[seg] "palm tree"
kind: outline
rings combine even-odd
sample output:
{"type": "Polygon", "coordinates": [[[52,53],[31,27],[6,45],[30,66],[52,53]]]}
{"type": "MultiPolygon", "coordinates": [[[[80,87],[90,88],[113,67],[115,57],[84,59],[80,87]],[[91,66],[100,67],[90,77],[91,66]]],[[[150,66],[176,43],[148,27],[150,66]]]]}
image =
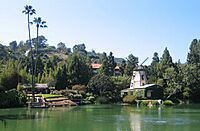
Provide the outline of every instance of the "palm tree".
{"type": "Polygon", "coordinates": [[[32,44],[31,38],[30,27],[30,15],[36,14],[35,8],[34,10],[33,7],[30,5],[26,5],[24,8],[26,9],[21,12],[24,13],[26,16],[27,14],[28,28],[29,39],[29,43],[31,50],[31,56],[32,70],[32,91],[33,101],[35,101],[34,88],[35,84],[34,83],[34,75],[33,77],[34,69],[34,65],[33,67],[34,63],[33,65],[34,61],[33,57],[32,44]]]}
{"type": "Polygon", "coordinates": [[[35,70],[34,75],[37,76],[36,74],[37,72],[36,73],[37,67],[37,62],[38,52],[39,38],[39,28],[47,28],[46,21],[42,21],[41,17],[36,18],[36,16],[33,21],[34,24],[36,24],[37,32],[37,43],[35,44],[36,52],[35,56],[36,58],[35,63],[35,67],[34,72],[35,70]]]}

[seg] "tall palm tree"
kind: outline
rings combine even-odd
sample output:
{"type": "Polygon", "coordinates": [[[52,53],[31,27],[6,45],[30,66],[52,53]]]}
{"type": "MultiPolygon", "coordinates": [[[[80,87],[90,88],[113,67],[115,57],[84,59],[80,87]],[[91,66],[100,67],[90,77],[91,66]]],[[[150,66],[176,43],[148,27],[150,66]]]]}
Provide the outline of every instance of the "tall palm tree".
{"type": "Polygon", "coordinates": [[[37,43],[35,44],[36,52],[35,56],[36,58],[35,63],[35,67],[34,71],[35,71],[34,73],[35,77],[37,72],[36,69],[37,71],[37,66],[38,52],[39,38],[39,28],[47,28],[46,21],[42,21],[41,17],[36,18],[36,16],[33,21],[34,24],[36,24],[37,32],[37,43]]]}
{"type": "Polygon", "coordinates": [[[33,57],[32,44],[31,38],[30,27],[30,16],[34,14],[36,14],[36,10],[34,9],[33,8],[31,5],[27,5],[23,8],[26,8],[21,12],[24,13],[26,16],[27,14],[28,28],[29,39],[29,43],[31,50],[31,56],[32,70],[32,91],[33,101],[35,101],[34,86],[35,86],[33,72],[34,74],[34,63],[33,65],[34,61],[33,57]]]}

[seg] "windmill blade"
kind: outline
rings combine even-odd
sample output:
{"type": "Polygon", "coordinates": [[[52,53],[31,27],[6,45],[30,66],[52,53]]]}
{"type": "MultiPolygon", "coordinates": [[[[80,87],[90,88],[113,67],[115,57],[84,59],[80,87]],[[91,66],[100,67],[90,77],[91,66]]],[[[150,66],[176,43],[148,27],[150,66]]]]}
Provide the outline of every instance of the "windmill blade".
{"type": "Polygon", "coordinates": [[[135,64],[133,63],[132,63],[127,57],[126,59],[127,61],[133,65],[135,64]]]}
{"type": "Polygon", "coordinates": [[[147,61],[149,57],[148,57],[139,65],[142,65],[147,61]]]}

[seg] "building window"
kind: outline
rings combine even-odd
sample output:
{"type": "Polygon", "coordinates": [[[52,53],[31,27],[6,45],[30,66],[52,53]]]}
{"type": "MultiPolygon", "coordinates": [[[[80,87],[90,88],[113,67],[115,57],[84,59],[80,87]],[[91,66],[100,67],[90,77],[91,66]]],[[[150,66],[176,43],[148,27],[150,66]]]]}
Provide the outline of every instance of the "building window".
{"type": "Polygon", "coordinates": [[[142,74],[141,79],[144,80],[144,75],[143,76],[142,74]]]}
{"type": "Polygon", "coordinates": [[[151,98],[152,92],[153,91],[149,90],[147,92],[147,98],[151,98]]]}

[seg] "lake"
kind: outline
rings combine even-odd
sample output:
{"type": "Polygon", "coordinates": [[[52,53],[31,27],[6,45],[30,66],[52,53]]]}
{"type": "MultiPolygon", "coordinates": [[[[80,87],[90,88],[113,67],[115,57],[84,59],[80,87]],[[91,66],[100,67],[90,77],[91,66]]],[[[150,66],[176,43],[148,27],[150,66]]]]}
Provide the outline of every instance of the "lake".
{"type": "Polygon", "coordinates": [[[10,109],[0,109],[0,131],[196,131],[200,129],[200,105],[183,105],[171,107],[155,107],[151,108],[145,107],[126,106],[112,105],[86,105],[88,106],[68,107],[59,108],[39,109],[18,108],[10,109]]]}

